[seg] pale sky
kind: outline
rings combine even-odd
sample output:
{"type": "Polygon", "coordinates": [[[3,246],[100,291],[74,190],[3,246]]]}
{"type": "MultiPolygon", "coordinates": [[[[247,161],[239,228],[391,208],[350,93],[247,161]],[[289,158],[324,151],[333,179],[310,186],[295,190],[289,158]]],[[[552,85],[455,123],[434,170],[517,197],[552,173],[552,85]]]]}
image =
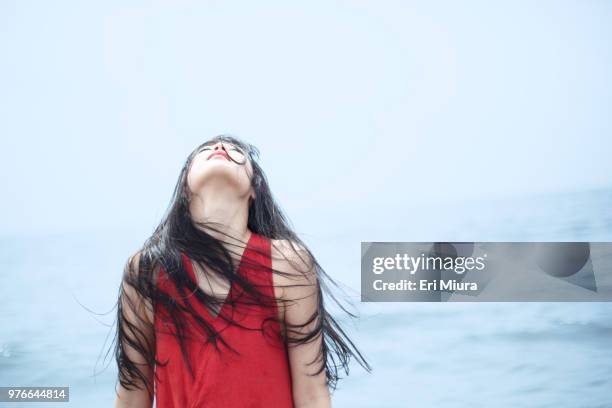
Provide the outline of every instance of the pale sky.
{"type": "Polygon", "coordinates": [[[609,109],[612,103],[612,3],[601,1],[393,1],[225,2],[73,2],[21,1],[0,2],[0,167],[4,195],[0,204],[2,233],[90,229],[142,228],[151,231],[167,206],[180,169],[189,152],[201,142],[219,133],[231,133],[258,146],[274,194],[302,231],[311,232],[342,214],[376,215],[395,205],[493,197],[507,194],[588,189],[612,185],[612,128],[609,109]]]}

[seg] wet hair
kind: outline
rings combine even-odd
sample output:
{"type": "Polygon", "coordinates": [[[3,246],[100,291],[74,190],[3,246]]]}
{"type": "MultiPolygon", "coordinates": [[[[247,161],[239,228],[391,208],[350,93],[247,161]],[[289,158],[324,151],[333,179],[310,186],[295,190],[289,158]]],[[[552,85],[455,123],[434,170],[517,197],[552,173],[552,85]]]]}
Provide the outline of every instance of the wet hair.
{"type": "MultiPolygon", "coordinates": [[[[199,289],[189,276],[182,258],[184,253],[194,264],[203,265],[233,285],[238,286],[261,306],[270,307],[287,300],[273,299],[248,280],[235,273],[235,260],[241,246],[236,244],[237,238],[232,243],[221,240],[205,231],[223,232],[214,224],[193,221],[189,209],[189,203],[192,198],[186,181],[193,158],[205,147],[220,142],[231,144],[243,153],[244,160],[238,162],[230,155],[231,160],[243,165],[249,160],[253,170],[250,176],[255,199],[249,201],[247,229],[270,240],[286,240],[295,253],[300,265],[307,265],[309,270],[299,272],[316,274],[314,291],[317,297],[317,310],[305,322],[298,324],[282,323],[277,316],[265,318],[264,324],[275,318],[283,329],[282,337],[288,347],[317,340],[322,336],[321,349],[317,358],[309,363],[316,367],[315,375],[325,371],[328,386],[335,391],[341,370],[349,374],[349,363],[352,357],[369,372],[371,367],[337,321],[327,310],[325,302],[327,298],[336,303],[344,313],[353,318],[358,317],[348,310],[332,291],[332,287],[341,289],[321,267],[315,257],[294,231],[289,222],[274,199],[264,172],[258,163],[259,153],[258,148],[224,133],[200,145],[189,155],[181,171],[169,206],[159,225],[136,253],[126,261],[117,304],[116,330],[113,341],[120,385],[127,389],[142,389],[143,383],[152,396],[154,386],[142,368],[144,364],[131,360],[125,350],[129,346],[144,359],[149,369],[168,363],[156,359],[155,346],[145,334],[148,329],[154,332],[153,322],[141,318],[142,304],[126,294],[126,290],[149,302],[157,310],[163,308],[175,329],[173,333],[178,339],[183,357],[192,376],[193,372],[185,343],[189,336],[184,315],[190,315],[197,324],[196,328],[220,351],[219,342],[233,350],[231,346],[207,319],[196,312],[190,301],[197,301],[209,310],[219,305],[219,299],[199,289]],[[156,285],[161,268],[186,302],[180,302],[156,285]]],[[[229,316],[220,313],[214,318],[222,318],[230,324],[241,326],[229,316]]],[[[222,303],[228,302],[235,306],[240,300],[227,297],[222,303]]],[[[287,272],[273,269],[272,273],[283,274],[287,272]]],[[[262,267],[254,262],[250,267],[262,267]]],[[[241,262],[249,261],[244,257],[241,262]]]]}

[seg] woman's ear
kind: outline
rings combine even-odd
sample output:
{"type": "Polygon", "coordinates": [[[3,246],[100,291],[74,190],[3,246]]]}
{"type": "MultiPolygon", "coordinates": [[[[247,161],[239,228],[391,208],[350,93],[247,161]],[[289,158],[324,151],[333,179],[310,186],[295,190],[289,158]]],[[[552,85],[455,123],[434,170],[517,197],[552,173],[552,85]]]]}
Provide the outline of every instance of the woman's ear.
{"type": "Polygon", "coordinates": [[[188,186],[186,184],[182,191],[182,196],[185,200],[185,201],[189,202],[191,199],[191,193],[188,186]]]}

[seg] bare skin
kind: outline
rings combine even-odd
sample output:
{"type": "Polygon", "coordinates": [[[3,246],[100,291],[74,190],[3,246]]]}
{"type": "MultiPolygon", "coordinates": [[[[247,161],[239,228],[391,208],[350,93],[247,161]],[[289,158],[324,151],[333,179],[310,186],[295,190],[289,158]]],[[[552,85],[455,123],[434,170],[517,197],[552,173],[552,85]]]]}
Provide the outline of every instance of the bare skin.
{"type": "MultiPolygon", "coordinates": [[[[280,302],[281,321],[293,324],[304,324],[316,312],[318,305],[316,286],[317,277],[311,262],[303,248],[295,248],[293,243],[285,240],[272,240],[272,268],[279,271],[288,272],[288,276],[273,273],[276,297],[288,302],[285,307],[280,302]]],[[[292,377],[292,390],[295,407],[304,408],[304,407],[325,408],[331,407],[331,400],[326,381],[325,370],[313,377],[317,365],[306,365],[319,356],[322,338],[320,335],[312,341],[305,344],[291,345],[288,349],[288,354],[292,377]]],[[[314,323],[299,330],[300,334],[312,332],[314,323]]]]}
{"type": "MultiPolygon", "coordinates": [[[[250,182],[252,167],[248,159],[245,165],[239,165],[223,157],[230,154],[234,157],[239,157],[240,153],[232,144],[220,142],[207,146],[196,155],[191,165],[187,180],[190,193],[190,214],[194,221],[214,222],[216,228],[227,234],[239,238],[241,247],[231,247],[232,252],[242,252],[251,232],[247,227],[249,201],[256,198],[250,182]]],[[[285,240],[272,240],[272,267],[276,270],[287,272],[288,276],[274,275],[275,294],[279,300],[285,300],[289,303],[279,302],[279,313],[281,321],[296,324],[305,322],[317,309],[316,274],[304,250],[285,240]]],[[[324,371],[316,376],[308,375],[315,372],[315,367],[306,365],[319,354],[322,338],[318,338],[309,343],[287,348],[291,370],[294,405],[298,408],[331,408],[331,401],[324,371]]],[[[141,390],[126,390],[119,383],[115,408],[152,408],[152,397],[143,386],[141,390]]],[[[223,300],[229,294],[229,283],[207,272],[205,267],[194,265],[200,289],[223,300]]],[[[155,316],[151,304],[138,297],[134,290],[124,284],[125,296],[124,302],[137,302],[139,315],[135,316],[129,311],[126,317],[135,322],[140,318],[152,323],[155,316]]],[[[144,359],[136,351],[126,347],[126,352],[132,360],[143,364],[148,377],[152,381],[154,372],[147,368],[144,359]]],[[[230,240],[223,234],[207,229],[207,233],[225,241],[230,240]]],[[[146,331],[147,338],[154,346],[154,333],[146,331]]],[[[236,253],[236,259],[240,259],[241,253],[236,253]]],[[[130,310],[126,303],[124,310],[130,310]]],[[[137,261],[138,253],[133,258],[137,261]]],[[[210,311],[214,316],[217,311],[210,311]]]]}

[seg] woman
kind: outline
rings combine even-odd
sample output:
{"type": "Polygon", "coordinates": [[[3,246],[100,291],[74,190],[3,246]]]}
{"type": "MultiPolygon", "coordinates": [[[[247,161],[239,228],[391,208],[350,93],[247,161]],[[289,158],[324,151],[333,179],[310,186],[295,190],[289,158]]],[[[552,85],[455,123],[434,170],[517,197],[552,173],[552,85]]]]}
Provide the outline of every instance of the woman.
{"type": "Polygon", "coordinates": [[[265,175],[257,162],[258,152],[255,147],[230,136],[220,135],[202,144],[190,154],[182,170],[167,214],[149,239],[127,262],[119,295],[115,352],[119,373],[116,407],[151,407],[154,399],[158,408],[211,407],[331,407],[329,388],[336,388],[339,367],[348,374],[348,362],[352,356],[369,371],[369,365],[324,307],[322,292],[330,290],[323,279],[331,281],[304,244],[297,236],[273,199],[265,175]]]}

